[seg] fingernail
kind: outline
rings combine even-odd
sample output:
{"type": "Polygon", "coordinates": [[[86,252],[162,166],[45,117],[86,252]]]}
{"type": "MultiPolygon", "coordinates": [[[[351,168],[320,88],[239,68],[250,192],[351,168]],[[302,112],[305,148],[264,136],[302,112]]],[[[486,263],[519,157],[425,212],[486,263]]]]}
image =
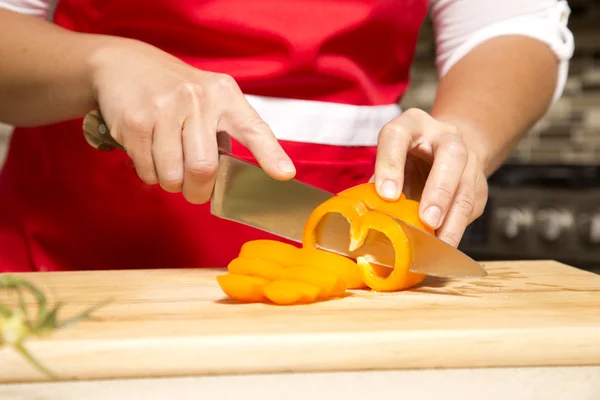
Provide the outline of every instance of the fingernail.
{"type": "Polygon", "coordinates": [[[398,196],[398,191],[397,186],[394,181],[388,180],[384,180],[381,185],[381,189],[383,196],[389,199],[393,199],[395,200],[398,196]]]}
{"type": "Polygon", "coordinates": [[[424,215],[424,222],[434,229],[437,228],[441,217],[441,211],[439,207],[435,206],[430,206],[425,210],[424,215]]]}
{"type": "Polygon", "coordinates": [[[290,161],[282,160],[283,161],[279,161],[277,165],[280,171],[287,173],[293,172],[295,171],[295,167],[294,166],[290,161]]]}

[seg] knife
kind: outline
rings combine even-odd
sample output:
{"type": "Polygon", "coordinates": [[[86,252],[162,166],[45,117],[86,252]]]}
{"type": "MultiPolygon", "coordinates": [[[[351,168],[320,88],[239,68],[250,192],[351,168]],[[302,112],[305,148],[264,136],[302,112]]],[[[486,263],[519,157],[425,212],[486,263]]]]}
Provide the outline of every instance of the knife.
{"type": "MultiPolygon", "coordinates": [[[[210,212],[217,217],[249,226],[301,244],[304,226],[312,211],[335,194],[320,189],[296,180],[280,181],[270,177],[260,167],[240,159],[230,154],[226,150],[220,149],[217,173],[211,199],[210,212]]],[[[487,275],[487,271],[478,263],[459,250],[428,233],[403,221],[393,218],[401,227],[408,240],[411,251],[411,272],[447,278],[483,277],[487,275]]],[[[362,247],[353,251],[349,251],[349,222],[340,214],[332,213],[325,216],[317,233],[317,247],[332,252],[353,258],[362,256],[371,262],[390,268],[394,266],[394,249],[389,239],[382,233],[371,229],[362,247]]],[[[83,120],[83,132],[88,143],[97,150],[110,151],[114,149],[125,150],[111,135],[99,111],[90,111],[83,120]]]]}

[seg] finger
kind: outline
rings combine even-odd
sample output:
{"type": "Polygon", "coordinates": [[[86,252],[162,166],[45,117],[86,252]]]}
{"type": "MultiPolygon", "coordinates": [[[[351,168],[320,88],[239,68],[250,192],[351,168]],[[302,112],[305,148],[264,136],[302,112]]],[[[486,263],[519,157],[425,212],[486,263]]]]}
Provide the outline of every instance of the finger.
{"type": "Polygon", "coordinates": [[[200,119],[200,112],[193,112],[183,124],[182,136],[184,163],[184,177],[182,191],[185,198],[190,202],[196,204],[201,204],[207,202],[210,198],[213,189],[218,163],[218,152],[216,130],[216,124],[212,123],[210,119],[200,119]]]}
{"type": "Polygon", "coordinates": [[[409,118],[398,117],[387,124],[383,127],[378,136],[377,153],[375,168],[375,183],[378,194],[383,198],[392,201],[398,200],[403,190],[407,155],[412,143],[412,136],[415,131],[415,123],[409,118]]]}
{"type": "Polygon", "coordinates": [[[152,152],[159,183],[164,190],[172,193],[181,192],[184,178],[183,153],[182,132],[182,123],[175,117],[168,117],[173,113],[165,113],[167,114],[157,121],[154,131],[152,147],[152,152]]]}
{"type": "Polygon", "coordinates": [[[280,180],[288,180],[294,178],[296,171],[293,163],[285,152],[269,126],[258,114],[248,102],[231,77],[222,78],[218,86],[221,94],[225,93],[225,99],[229,103],[219,120],[217,130],[226,132],[250,150],[260,166],[272,178],[280,180]]]}
{"type": "Polygon", "coordinates": [[[288,180],[293,178],[296,172],[294,164],[285,152],[269,127],[249,105],[242,107],[240,112],[235,114],[231,113],[226,123],[230,126],[226,129],[243,145],[249,149],[263,170],[270,176],[275,179],[282,180],[288,180]]]}
{"type": "Polygon", "coordinates": [[[116,129],[118,137],[122,139],[122,145],[133,162],[137,174],[142,181],[150,185],[158,184],[158,176],[156,171],[152,154],[152,149],[153,131],[154,127],[152,121],[140,114],[129,113],[125,113],[121,120],[117,125],[116,129]]]}
{"type": "Polygon", "coordinates": [[[469,151],[469,157],[457,190],[444,222],[436,234],[439,238],[452,246],[457,247],[463,235],[466,228],[472,221],[475,209],[476,195],[476,184],[479,170],[477,160],[473,153],[469,151]]]}
{"type": "Polygon", "coordinates": [[[459,136],[455,135],[440,135],[441,141],[433,143],[434,161],[422,194],[422,199],[420,207],[421,219],[433,229],[438,229],[444,221],[446,215],[455,196],[465,168],[468,160],[468,153],[466,148],[459,136]]]}

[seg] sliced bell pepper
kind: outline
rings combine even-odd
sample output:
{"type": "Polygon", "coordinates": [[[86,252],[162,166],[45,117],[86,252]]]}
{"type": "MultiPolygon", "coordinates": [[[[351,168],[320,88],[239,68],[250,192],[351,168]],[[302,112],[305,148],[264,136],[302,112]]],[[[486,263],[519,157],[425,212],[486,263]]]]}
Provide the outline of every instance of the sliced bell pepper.
{"type": "Polygon", "coordinates": [[[281,242],[269,240],[258,240],[245,243],[240,250],[239,256],[231,261],[228,266],[228,273],[217,278],[222,290],[230,297],[243,302],[262,302],[268,300],[276,304],[308,303],[317,300],[324,300],[340,296],[346,291],[348,276],[347,262],[354,263],[347,258],[316,249],[303,249],[281,242]]]}
{"type": "Polygon", "coordinates": [[[244,302],[260,302],[265,299],[264,292],[264,287],[269,284],[269,281],[265,279],[256,277],[229,273],[224,275],[217,276],[217,282],[225,294],[234,299],[244,302]]]}
{"type": "MultiPolygon", "coordinates": [[[[317,237],[319,225],[326,215],[333,212],[340,214],[349,221],[358,221],[369,211],[363,203],[354,199],[339,196],[335,196],[318,206],[311,214],[304,228],[302,242],[304,249],[316,249],[317,237]]],[[[359,289],[367,287],[357,264],[348,258],[345,258],[350,261],[343,264],[347,265],[348,275],[348,289],[359,289]]],[[[350,223],[350,229],[351,247],[353,239],[358,237],[359,233],[357,225],[350,223]]],[[[342,256],[333,253],[329,253],[338,259],[342,256]]]]}
{"type": "Polygon", "coordinates": [[[433,235],[434,231],[423,224],[418,215],[419,202],[407,199],[403,194],[398,200],[392,202],[382,199],[377,193],[373,183],[366,183],[349,189],[342,192],[318,206],[310,216],[305,227],[303,238],[303,247],[314,247],[317,240],[318,228],[324,216],[330,213],[339,213],[348,220],[350,227],[350,252],[361,247],[370,229],[379,231],[389,238],[395,250],[394,270],[370,263],[365,257],[357,257],[357,267],[360,272],[364,285],[376,291],[390,291],[406,289],[423,281],[427,275],[413,273],[409,271],[411,257],[409,243],[401,228],[394,219],[395,218],[406,222],[433,235]]]}
{"type": "Polygon", "coordinates": [[[396,219],[402,220],[431,234],[435,233],[423,224],[418,215],[419,202],[407,199],[403,194],[397,201],[391,202],[384,200],[377,194],[374,184],[368,183],[345,190],[320,205],[311,213],[304,229],[301,248],[273,240],[257,240],[248,242],[243,245],[238,256],[228,264],[228,273],[217,278],[222,290],[230,297],[243,302],[270,302],[283,305],[305,303],[339,297],[348,289],[370,288],[376,291],[392,291],[406,289],[421,282],[426,276],[409,272],[411,257],[409,243],[396,219]],[[341,214],[349,223],[349,251],[361,248],[370,230],[378,230],[391,240],[395,253],[394,270],[370,263],[365,257],[358,257],[357,262],[347,257],[316,248],[319,225],[325,216],[331,213],[341,214]]]}

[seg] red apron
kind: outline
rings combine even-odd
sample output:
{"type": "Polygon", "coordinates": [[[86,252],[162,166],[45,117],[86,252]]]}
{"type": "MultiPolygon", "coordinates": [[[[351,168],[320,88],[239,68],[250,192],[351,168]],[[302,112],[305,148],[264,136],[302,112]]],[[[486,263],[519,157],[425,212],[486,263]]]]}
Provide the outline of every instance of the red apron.
{"type": "MultiPolygon", "coordinates": [[[[60,0],[55,12],[54,23],[75,31],[130,37],[155,45],[198,68],[232,74],[246,94],[276,98],[289,98],[359,106],[377,106],[395,104],[408,86],[409,73],[419,29],[427,11],[427,0],[286,0],[177,0],[142,1],[138,0],[60,0]]],[[[129,157],[121,151],[106,153],[93,150],[84,140],[81,130],[81,119],[48,126],[15,130],[0,178],[0,271],[30,271],[102,269],[223,267],[236,255],[244,241],[272,237],[265,233],[211,216],[208,205],[189,205],[181,195],[164,192],[159,186],[149,187],[138,178],[129,157]]],[[[367,181],[374,171],[375,146],[339,146],[282,139],[282,144],[296,165],[298,179],[333,192],[367,181]]],[[[254,162],[248,150],[234,143],[234,153],[254,162]]]]}

